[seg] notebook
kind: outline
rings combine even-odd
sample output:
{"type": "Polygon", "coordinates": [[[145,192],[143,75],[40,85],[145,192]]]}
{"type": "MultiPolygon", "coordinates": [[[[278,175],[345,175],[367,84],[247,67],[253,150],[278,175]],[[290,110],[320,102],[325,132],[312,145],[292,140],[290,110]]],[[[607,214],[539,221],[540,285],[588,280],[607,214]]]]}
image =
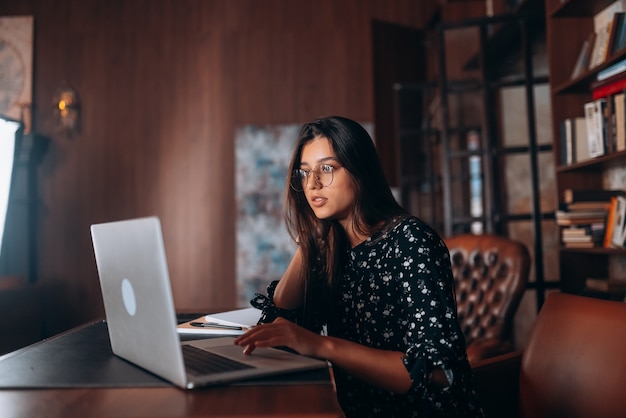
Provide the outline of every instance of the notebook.
{"type": "Polygon", "coordinates": [[[181,342],[177,332],[177,322],[160,222],[157,216],[91,225],[91,232],[111,345],[114,354],[182,388],[190,389],[203,386],[221,384],[253,378],[326,367],[326,362],[274,348],[258,348],[250,355],[245,355],[242,348],[233,344],[233,336],[213,338],[181,342]],[[186,357],[191,355],[214,358],[225,364],[206,370],[214,361],[202,357],[199,362],[200,367],[194,367],[186,357]]]}
{"type": "Polygon", "coordinates": [[[262,314],[261,310],[254,308],[245,308],[235,310],[206,315],[204,315],[178,325],[176,330],[180,334],[194,334],[214,336],[225,335],[241,335],[257,324],[262,314]]]}

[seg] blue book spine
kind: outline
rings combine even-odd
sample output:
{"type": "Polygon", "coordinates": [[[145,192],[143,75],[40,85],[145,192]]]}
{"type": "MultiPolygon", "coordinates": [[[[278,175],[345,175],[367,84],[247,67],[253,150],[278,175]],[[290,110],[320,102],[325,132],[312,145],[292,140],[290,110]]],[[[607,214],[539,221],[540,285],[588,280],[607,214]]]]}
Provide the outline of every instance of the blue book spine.
{"type": "Polygon", "coordinates": [[[623,59],[599,72],[598,71],[597,80],[599,81],[607,79],[626,70],[626,59],[623,59]]]}

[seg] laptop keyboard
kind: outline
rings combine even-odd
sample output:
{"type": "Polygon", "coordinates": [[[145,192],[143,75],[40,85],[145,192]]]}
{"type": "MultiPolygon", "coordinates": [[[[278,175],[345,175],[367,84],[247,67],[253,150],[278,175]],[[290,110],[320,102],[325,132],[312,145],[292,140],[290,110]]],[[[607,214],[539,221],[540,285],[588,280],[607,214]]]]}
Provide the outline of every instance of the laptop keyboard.
{"type": "Polygon", "coordinates": [[[255,367],[234,360],[188,345],[182,345],[183,354],[185,365],[189,374],[198,376],[223,372],[250,369],[255,367]]]}

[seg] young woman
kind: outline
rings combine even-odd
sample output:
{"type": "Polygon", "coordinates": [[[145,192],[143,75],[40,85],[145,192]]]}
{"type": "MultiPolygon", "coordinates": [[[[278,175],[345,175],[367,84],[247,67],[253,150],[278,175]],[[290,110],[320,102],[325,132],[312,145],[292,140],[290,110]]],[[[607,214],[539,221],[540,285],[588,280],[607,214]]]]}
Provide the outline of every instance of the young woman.
{"type": "Polygon", "coordinates": [[[473,379],[465,351],[465,342],[457,320],[453,284],[448,251],[440,237],[425,223],[407,214],[396,202],[387,183],[372,140],[358,123],[344,117],[327,117],[302,126],[290,167],[291,176],[286,195],[286,218],[289,232],[298,244],[298,249],[281,280],[270,285],[267,298],[260,297],[263,307],[262,323],[234,341],[250,355],[256,347],[286,346],[304,355],[328,360],[332,364],[339,402],[347,417],[479,417],[483,415],[476,401],[473,379]]]}

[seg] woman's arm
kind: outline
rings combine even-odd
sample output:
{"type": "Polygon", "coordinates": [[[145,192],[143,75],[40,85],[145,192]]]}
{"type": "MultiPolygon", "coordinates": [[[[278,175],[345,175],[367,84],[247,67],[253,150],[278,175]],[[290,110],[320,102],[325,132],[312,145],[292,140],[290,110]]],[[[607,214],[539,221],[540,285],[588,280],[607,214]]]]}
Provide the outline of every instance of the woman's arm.
{"type": "Polygon", "coordinates": [[[256,347],[267,347],[286,346],[291,348],[303,355],[329,360],[332,364],[342,368],[351,374],[379,387],[398,393],[406,393],[410,388],[412,383],[409,374],[402,361],[404,353],[400,352],[387,351],[371,348],[339,338],[323,336],[307,330],[283,318],[279,318],[272,323],[260,325],[235,340],[235,344],[245,346],[244,353],[251,354],[256,347]]]}
{"type": "Polygon", "coordinates": [[[408,372],[402,361],[404,352],[388,351],[372,348],[345,340],[333,337],[322,337],[322,341],[318,348],[316,357],[328,359],[332,364],[342,368],[348,373],[382,389],[390,390],[395,393],[406,393],[411,387],[412,381],[408,372]]]}
{"type": "MultiPolygon", "coordinates": [[[[396,393],[405,393],[411,388],[412,380],[402,360],[406,353],[375,349],[345,340],[331,337],[322,337],[323,340],[315,357],[326,358],[349,373],[371,384],[396,393]]],[[[440,388],[447,387],[449,383],[445,374],[442,369],[434,369],[429,376],[430,383],[440,388]]]]}
{"type": "Polygon", "coordinates": [[[301,272],[303,264],[302,253],[299,247],[298,247],[291,261],[277,285],[275,291],[273,299],[275,305],[280,308],[288,310],[294,310],[302,307],[304,298],[304,283],[302,279],[301,272]]]}
{"type": "MultiPolygon", "coordinates": [[[[333,337],[323,336],[307,330],[283,318],[279,318],[272,323],[260,325],[235,340],[234,343],[245,347],[244,353],[251,354],[256,347],[267,347],[286,346],[293,349],[303,355],[327,360],[351,374],[375,386],[397,393],[405,393],[411,388],[412,380],[402,360],[405,353],[371,348],[349,341],[333,337]]],[[[441,388],[450,385],[442,369],[436,369],[429,375],[431,384],[441,388]]]]}

